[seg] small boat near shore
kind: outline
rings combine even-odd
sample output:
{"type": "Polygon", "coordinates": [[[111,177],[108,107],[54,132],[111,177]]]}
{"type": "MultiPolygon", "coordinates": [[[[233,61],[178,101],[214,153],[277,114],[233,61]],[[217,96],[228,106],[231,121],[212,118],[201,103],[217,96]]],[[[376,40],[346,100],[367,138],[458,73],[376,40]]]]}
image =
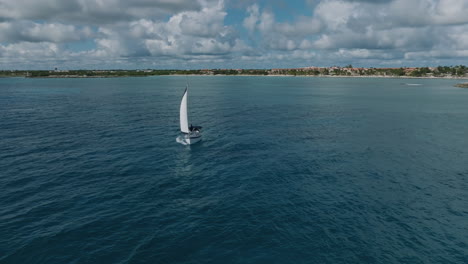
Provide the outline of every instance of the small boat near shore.
{"type": "Polygon", "coordinates": [[[423,84],[417,83],[404,83],[401,85],[412,86],[420,86],[423,84]]]}

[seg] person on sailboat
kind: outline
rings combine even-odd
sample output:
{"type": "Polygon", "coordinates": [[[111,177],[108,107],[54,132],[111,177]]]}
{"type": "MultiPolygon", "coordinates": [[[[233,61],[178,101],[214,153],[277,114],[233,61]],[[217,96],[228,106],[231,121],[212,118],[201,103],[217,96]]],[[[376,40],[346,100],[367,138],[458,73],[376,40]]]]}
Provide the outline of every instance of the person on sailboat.
{"type": "Polygon", "coordinates": [[[190,123],[190,128],[189,128],[191,132],[200,132],[201,126],[194,126],[191,124],[190,123]]]}
{"type": "Polygon", "coordinates": [[[190,131],[193,132],[200,132],[200,129],[203,127],[199,126],[194,126],[191,124],[189,128],[190,131]]]}

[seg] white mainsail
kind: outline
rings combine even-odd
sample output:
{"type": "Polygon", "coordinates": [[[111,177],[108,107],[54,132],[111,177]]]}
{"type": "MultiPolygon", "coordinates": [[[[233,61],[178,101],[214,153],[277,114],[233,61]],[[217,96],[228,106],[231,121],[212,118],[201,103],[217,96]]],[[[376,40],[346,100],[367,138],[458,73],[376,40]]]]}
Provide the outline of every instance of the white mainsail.
{"type": "Polygon", "coordinates": [[[188,120],[187,108],[188,98],[188,87],[186,87],[181,103],[180,108],[180,126],[181,132],[185,133],[189,133],[188,120]]]}

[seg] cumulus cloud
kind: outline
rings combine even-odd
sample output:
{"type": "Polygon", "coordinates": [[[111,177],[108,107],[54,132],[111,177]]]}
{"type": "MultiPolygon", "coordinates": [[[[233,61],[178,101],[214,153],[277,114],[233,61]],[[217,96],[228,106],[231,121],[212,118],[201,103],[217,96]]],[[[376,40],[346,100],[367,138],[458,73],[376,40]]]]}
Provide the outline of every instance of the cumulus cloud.
{"type": "Polygon", "coordinates": [[[59,45],[52,43],[35,43],[23,42],[18,44],[11,44],[3,46],[0,46],[0,54],[4,57],[16,58],[25,56],[30,57],[41,57],[45,56],[54,57],[58,54],[59,50],[59,45]]]}
{"type": "Polygon", "coordinates": [[[92,31],[89,27],[79,28],[75,26],[56,23],[42,24],[29,21],[9,21],[0,23],[0,42],[7,42],[12,43],[24,41],[29,42],[50,42],[57,43],[72,42],[86,39],[92,36],[92,31]]]}
{"type": "Polygon", "coordinates": [[[192,10],[199,10],[201,7],[201,1],[185,0],[134,0],[130,1],[122,0],[69,0],[65,1],[61,0],[3,0],[0,4],[0,17],[7,19],[60,21],[65,23],[70,22],[82,24],[89,24],[116,23],[114,22],[150,17],[158,17],[183,11],[192,10]]]}
{"type": "MultiPolygon", "coordinates": [[[[2,54],[20,54],[24,57],[32,56],[36,50],[45,49],[51,50],[51,45],[55,45],[55,53],[34,54],[40,57],[78,59],[117,61],[123,58],[135,61],[143,61],[147,64],[152,64],[151,60],[158,61],[183,63],[189,61],[194,62],[198,60],[206,62],[231,59],[235,54],[245,52],[249,49],[239,37],[238,31],[234,27],[225,25],[224,20],[227,14],[223,1],[202,0],[196,1],[177,1],[161,0],[157,1],[140,0],[132,2],[133,9],[155,7],[173,12],[166,20],[153,15],[145,18],[133,19],[127,21],[125,17],[116,19],[114,23],[106,23],[94,24],[96,20],[92,19],[87,22],[89,26],[84,25],[86,21],[82,20],[79,25],[73,25],[74,17],[68,19],[69,24],[58,22],[51,22],[45,23],[11,19],[0,23],[0,45],[2,54]],[[59,43],[80,43],[90,39],[94,42],[93,49],[87,50],[81,52],[69,50],[59,43]],[[24,48],[29,48],[29,52],[20,52],[24,48]]],[[[37,10],[33,13],[20,9],[23,12],[9,14],[10,18],[17,16],[28,18],[50,15],[49,21],[60,20],[61,14],[47,14],[48,8],[44,10],[37,10]]],[[[70,9],[70,5],[54,5],[55,1],[49,0],[42,3],[53,5],[64,13],[70,9]]],[[[128,4],[127,2],[114,0],[115,9],[123,10],[128,4]]],[[[83,10],[91,1],[87,0],[75,1],[83,10]]],[[[111,4],[112,0],[103,0],[99,3],[111,4]]],[[[15,6],[13,2],[1,3],[5,5],[15,6]]],[[[126,14],[132,14],[127,9],[126,14]]],[[[109,15],[114,11],[108,10],[109,15]]],[[[139,15],[144,17],[144,12],[139,15]]],[[[15,56],[9,56],[10,60],[15,56]]]]}
{"type": "Polygon", "coordinates": [[[258,41],[261,46],[276,50],[289,50],[289,51],[303,48],[307,46],[307,38],[321,31],[322,27],[321,21],[313,17],[300,16],[290,23],[282,22],[284,23],[276,22],[275,16],[271,10],[260,10],[258,5],[255,4],[247,8],[248,16],[243,21],[244,27],[253,35],[258,33],[260,37],[258,41]]]}
{"type": "Polygon", "coordinates": [[[328,66],[342,63],[367,66],[414,64],[447,62],[452,65],[467,57],[468,43],[468,1],[461,0],[303,0],[305,9],[294,15],[281,11],[290,4],[286,1],[222,0],[45,0],[0,0],[0,67],[7,68],[13,63],[21,64],[27,67],[34,65],[44,67],[55,63],[72,67],[113,67],[117,66],[136,67],[174,68],[185,67],[195,68],[206,67],[287,67],[317,65],[328,66]]]}
{"type": "MultiPolygon", "coordinates": [[[[324,0],[316,1],[311,15],[288,24],[278,23],[272,20],[272,14],[268,15],[268,28],[264,28],[264,35],[262,39],[269,48],[281,50],[320,50],[332,60],[337,61],[348,60],[365,61],[369,59],[382,60],[393,60],[397,63],[401,63],[400,59],[404,59],[416,61],[416,57],[426,51],[436,57],[443,58],[439,54],[458,56],[464,56],[467,31],[468,16],[464,15],[468,12],[468,2],[461,0],[438,1],[434,0],[416,0],[412,1],[400,0],[378,1],[356,0],[324,0]],[[448,48],[452,48],[453,52],[442,52],[448,48]],[[304,27],[310,31],[300,30],[304,27]]],[[[262,11],[255,7],[247,10],[248,15],[243,24],[250,32],[253,24],[261,32],[262,11]]]]}
{"type": "Polygon", "coordinates": [[[248,17],[245,18],[243,22],[244,27],[251,32],[255,31],[256,28],[259,21],[260,14],[259,11],[259,6],[255,4],[253,5],[248,7],[247,9],[248,15],[249,13],[248,17]]]}
{"type": "Polygon", "coordinates": [[[198,11],[185,11],[174,15],[166,22],[143,19],[129,23],[125,23],[114,25],[105,25],[99,28],[100,35],[97,39],[98,49],[96,52],[102,55],[105,54],[116,56],[163,56],[185,58],[189,55],[220,55],[241,50],[242,45],[235,30],[231,27],[224,25],[224,18],[227,14],[223,10],[223,4],[205,7],[198,11]]]}

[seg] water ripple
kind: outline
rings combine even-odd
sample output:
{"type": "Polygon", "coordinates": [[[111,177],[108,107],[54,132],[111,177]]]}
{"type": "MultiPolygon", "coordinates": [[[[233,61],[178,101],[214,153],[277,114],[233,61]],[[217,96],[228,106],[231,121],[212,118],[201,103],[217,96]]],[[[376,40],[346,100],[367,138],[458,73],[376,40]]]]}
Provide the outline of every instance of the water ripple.
{"type": "Polygon", "coordinates": [[[178,134],[178,104],[185,82],[185,77],[167,77],[149,78],[57,80],[0,79],[0,121],[0,187],[0,263],[427,263],[467,263],[467,251],[468,157],[466,137],[468,112],[464,90],[452,89],[451,80],[420,80],[425,88],[416,90],[402,85],[399,79],[348,79],[239,77],[191,77],[190,117],[193,123],[203,125],[203,140],[196,145],[184,146],[174,141],[178,134]]]}

